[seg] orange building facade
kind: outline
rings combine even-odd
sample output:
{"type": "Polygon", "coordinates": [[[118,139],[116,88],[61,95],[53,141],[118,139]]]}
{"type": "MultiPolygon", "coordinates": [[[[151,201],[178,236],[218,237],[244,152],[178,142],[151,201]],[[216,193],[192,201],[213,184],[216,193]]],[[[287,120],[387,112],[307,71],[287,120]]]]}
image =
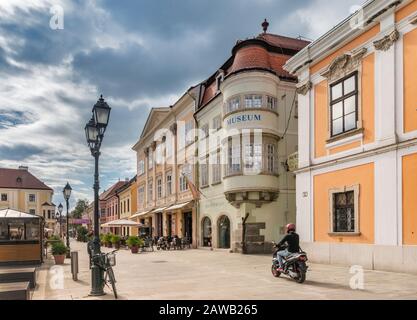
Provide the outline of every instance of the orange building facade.
{"type": "Polygon", "coordinates": [[[303,249],[309,251],[311,261],[349,265],[360,265],[365,268],[417,273],[417,46],[417,1],[385,1],[369,1],[357,12],[311,44],[286,63],[285,69],[299,77],[298,111],[299,121],[298,167],[296,173],[297,228],[303,242],[303,249]]]}

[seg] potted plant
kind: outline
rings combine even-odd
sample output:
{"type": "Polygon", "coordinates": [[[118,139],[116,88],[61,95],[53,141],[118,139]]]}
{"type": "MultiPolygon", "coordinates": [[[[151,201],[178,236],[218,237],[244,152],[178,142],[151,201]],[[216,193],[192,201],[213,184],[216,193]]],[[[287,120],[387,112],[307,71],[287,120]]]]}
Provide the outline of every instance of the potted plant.
{"type": "Polygon", "coordinates": [[[138,253],[139,247],[143,245],[143,240],[136,236],[130,236],[127,240],[126,242],[127,244],[130,248],[132,253],[138,253]]]}
{"type": "Polygon", "coordinates": [[[106,246],[106,247],[111,248],[112,248],[112,244],[111,239],[112,241],[112,235],[111,233],[107,233],[104,237],[104,242],[106,246]]]}
{"type": "Polygon", "coordinates": [[[111,243],[113,244],[116,249],[120,249],[120,243],[121,237],[118,235],[113,235],[111,239],[111,243]]]}
{"type": "Polygon", "coordinates": [[[105,245],[105,238],[104,240],[105,236],[104,234],[100,234],[99,239],[100,237],[100,245],[103,246],[105,245]]]}
{"type": "Polygon", "coordinates": [[[55,264],[60,265],[58,264],[63,264],[67,253],[68,249],[62,241],[58,241],[60,242],[53,243],[52,248],[52,255],[54,256],[55,264]]]}

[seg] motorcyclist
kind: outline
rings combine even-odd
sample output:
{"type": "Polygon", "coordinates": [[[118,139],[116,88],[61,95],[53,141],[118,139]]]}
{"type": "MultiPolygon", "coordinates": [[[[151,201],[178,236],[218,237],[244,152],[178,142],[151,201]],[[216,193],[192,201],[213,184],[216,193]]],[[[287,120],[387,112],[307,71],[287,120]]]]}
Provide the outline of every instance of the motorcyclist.
{"type": "Polygon", "coordinates": [[[286,231],[287,233],[283,238],[277,245],[278,248],[282,246],[283,244],[287,243],[287,248],[283,250],[278,251],[277,254],[277,259],[279,264],[279,268],[276,270],[279,272],[283,272],[283,268],[284,258],[288,256],[293,253],[299,252],[300,251],[299,242],[299,235],[295,232],[296,228],[295,224],[291,223],[290,223],[286,225],[286,231]]]}

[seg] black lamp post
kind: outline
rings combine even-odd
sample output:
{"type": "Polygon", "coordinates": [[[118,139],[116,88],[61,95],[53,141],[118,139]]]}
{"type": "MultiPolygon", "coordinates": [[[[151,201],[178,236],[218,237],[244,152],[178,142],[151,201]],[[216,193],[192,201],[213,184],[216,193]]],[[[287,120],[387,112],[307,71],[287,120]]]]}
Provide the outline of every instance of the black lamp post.
{"type": "Polygon", "coordinates": [[[68,182],[64,188],[63,191],[64,198],[66,202],[66,244],[68,249],[66,257],[69,258],[70,258],[70,250],[69,231],[69,197],[70,199],[72,189],[68,182]]]}
{"type": "MultiPolygon", "coordinates": [[[[98,164],[100,153],[100,149],[103,139],[105,131],[109,122],[110,108],[101,95],[100,98],[94,106],[92,112],[92,117],[86,125],[85,130],[86,137],[91,153],[95,160],[94,185],[94,239],[93,241],[94,245],[92,254],[96,255],[101,253],[100,248],[100,244],[99,233],[100,229],[99,222],[99,181],[98,164]]],[[[103,270],[94,263],[93,263],[91,268],[92,272],[92,285],[90,295],[95,296],[104,295],[103,286],[104,286],[103,279],[103,270]]]]}
{"type": "MultiPolygon", "coordinates": [[[[63,206],[61,202],[58,207],[59,217],[59,224],[60,234],[60,238],[62,238],[62,216],[63,206]]],[[[57,220],[58,222],[58,219],[57,220]]]]}

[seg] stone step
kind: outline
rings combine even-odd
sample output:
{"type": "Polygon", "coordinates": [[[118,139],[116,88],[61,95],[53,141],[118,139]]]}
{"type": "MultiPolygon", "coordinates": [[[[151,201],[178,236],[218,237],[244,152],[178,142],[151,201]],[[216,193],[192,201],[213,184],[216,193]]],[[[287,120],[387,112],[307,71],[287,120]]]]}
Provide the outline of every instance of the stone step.
{"type": "Polygon", "coordinates": [[[20,282],[21,281],[23,282],[28,281],[29,283],[30,289],[34,289],[36,286],[36,268],[32,267],[27,267],[29,268],[0,268],[0,283],[20,282]]]}
{"type": "Polygon", "coordinates": [[[30,284],[28,280],[23,282],[18,282],[0,283],[0,300],[30,300],[30,287],[29,289],[30,284]]]}

